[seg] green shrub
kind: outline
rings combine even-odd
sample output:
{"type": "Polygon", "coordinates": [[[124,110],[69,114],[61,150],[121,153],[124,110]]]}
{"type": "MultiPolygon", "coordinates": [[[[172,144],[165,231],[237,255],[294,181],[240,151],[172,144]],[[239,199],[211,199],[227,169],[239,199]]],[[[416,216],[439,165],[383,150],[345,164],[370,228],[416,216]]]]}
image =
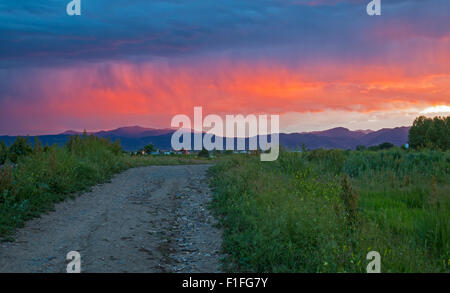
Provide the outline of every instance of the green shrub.
{"type": "Polygon", "coordinates": [[[199,157],[208,158],[209,158],[210,155],[208,150],[207,150],[203,147],[201,151],[198,154],[199,157]]]}
{"type": "Polygon", "coordinates": [[[366,150],[366,146],[362,145],[357,145],[356,148],[357,151],[361,151],[366,150]]]}
{"type": "Polygon", "coordinates": [[[18,136],[15,140],[13,144],[9,147],[8,153],[8,157],[11,162],[16,163],[20,157],[26,156],[32,153],[32,148],[28,141],[28,137],[22,137],[18,136]]]}
{"type": "Polygon", "coordinates": [[[379,143],[378,148],[381,150],[393,148],[395,146],[391,143],[389,142],[385,142],[380,144],[379,143]]]}

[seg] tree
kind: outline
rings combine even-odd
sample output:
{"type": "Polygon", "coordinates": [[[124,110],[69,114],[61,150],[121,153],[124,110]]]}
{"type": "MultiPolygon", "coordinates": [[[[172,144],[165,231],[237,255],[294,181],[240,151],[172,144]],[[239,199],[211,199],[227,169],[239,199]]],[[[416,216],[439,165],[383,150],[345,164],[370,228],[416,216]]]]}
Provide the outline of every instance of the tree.
{"type": "Polygon", "coordinates": [[[391,143],[389,142],[385,142],[380,144],[379,143],[378,148],[381,150],[385,149],[389,149],[395,146],[391,143]]]}
{"type": "Polygon", "coordinates": [[[144,146],[144,151],[148,154],[149,154],[156,151],[156,148],[154,144],[149,144],[144,146]]]}
{"type": "MultiPolygon", "coordinates": [[[[395,145],[389,142],[385,142],[377,145],[369,146],[367,149],[371,151],[377,151],[386,149],[390,149],[391,148],[395,145]]],[[[362,147],[357,145],[357,150],[361,150],[365,149],[365,147],[358,149],[358,147],[362,147]]]]}
{"type": "Polygon", "coordinates": [[[6,162],[8,155],[8,148],[5,142],[3,141],[1,141],[0,144],[0,165],[4,164],[6,162]]]}
{"type": "Polygon", "coordinates": [[[415,149],[426,148],[446,150],[450,148],[450,116],[444,117],[439,116],[432,118],[428,118],[424,116],[418,116],[415,120],[409,132],[409,136],[408,138],[410,147],[415,149]]]}

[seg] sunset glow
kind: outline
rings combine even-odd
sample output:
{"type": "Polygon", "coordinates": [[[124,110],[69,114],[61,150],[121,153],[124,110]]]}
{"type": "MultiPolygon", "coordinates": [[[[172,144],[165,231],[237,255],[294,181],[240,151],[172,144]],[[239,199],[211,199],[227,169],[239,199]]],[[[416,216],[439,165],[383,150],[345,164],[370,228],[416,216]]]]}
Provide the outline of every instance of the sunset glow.
{"type": "Polygon", "coordinates": [[[422,114],[439,113],[450,113],[450,106],[442,105],[438,106],[429,107],[420,112],[422,114]]]}
{"type": "Polygon", "coordinates": [[[373,129],[410,125],[418,114],[449,112],[450,92],[450,26],[447,1],[407,2],[385,3],[383,16],[374,19],[365,14],[364,6],[357,1],[287,1],[266,1],[265,6],[254,1],[201,1],[191,6],[175,1],[161,2],[135,1],[131,4],[113,6],[107,15],[101,11],[101,1],[89,6],[89,14],[78,18],[65,17],[51,1],[39,1],[47,10],[26,9],[20,4],[11,4],[15,9],[0,9],[2,46],[0,50],[0,134],[35,134],[54,133],[70,129],[109,129],[129,125],[167,128],[174,114],[191,114],[194,106],[202,106],[205,112],[223,115],[230,113],[265,113],[281,115],[281,130],[288,132],[304,131],[307,124],[316,130],[338,125],[356,129],[362,124],[373,129]],[[121,31],[112,24],[125,21],[127,13],[136,16],[121,31]],[[28,27],[39,17],[41,24],[37,30],[28,27]],[[177,15],[177,22],[169,16],[177,15]]]}

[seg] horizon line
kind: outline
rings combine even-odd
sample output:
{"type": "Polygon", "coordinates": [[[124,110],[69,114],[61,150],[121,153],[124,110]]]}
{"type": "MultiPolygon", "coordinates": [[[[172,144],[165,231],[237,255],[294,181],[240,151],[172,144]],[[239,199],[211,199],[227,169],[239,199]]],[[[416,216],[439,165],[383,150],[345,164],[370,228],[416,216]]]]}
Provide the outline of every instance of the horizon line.
{"type": "MultiPolygon", "coordinates": [[[[352,132],[364,131],[368,131],[375,132],[385,129],[394,129],[399,128],[410,127],[413,125],[401,125],[403,126],[384,127],[377,129],[351,129],[347,127],[339,126],[324,129],[320,130],[313,130],[297,132],[284,132],[280,131],[278,134],[305,134],[326,131],[341,128],[346,129],[352,132]]],[[[34,134],[13,134],[15,135],[7,134],[0,134],[0,138],[5,136],[10,137],[28,137],[26,136],[33,137],[45,136],[68,135],[72,134],[64,134],[67,132],[74,132],[78,134],[82,134],[86,129],[80,130],[82,131],[72,129],[68,129],[58,133],[34,134]]],[[[96,134],[100,132],[108,132],[125,128],[137,127],[150,130],[171,130],[175,131],[180,128],[174,128],[170,127],[166,128],[159,128],[149,127],[137,125],[128,125],[126,126],[121,126],[114,128],[110,129],[90,130],[86,130],[87,134],[96,134]]],[[[193,129],[190,130],[193,132],[193,129]]],[[[205,131],[202,133],[206,133],[205,131]]]]}

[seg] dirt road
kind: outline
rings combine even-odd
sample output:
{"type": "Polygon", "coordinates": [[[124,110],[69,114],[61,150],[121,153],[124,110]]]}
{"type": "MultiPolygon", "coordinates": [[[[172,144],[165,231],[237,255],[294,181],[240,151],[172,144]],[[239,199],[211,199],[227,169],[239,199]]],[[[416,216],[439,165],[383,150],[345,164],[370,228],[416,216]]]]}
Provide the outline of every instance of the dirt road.
{"type": "Polygon", "coordinates": [[[221,232],[214,227],[215,221],[207,209],[207,205],[210,200],[210,193],[205,175],[208,165],[190,165],[188,166],[154,166],[131,169],[117,175],[108,183],[96,186],[92,190],[73,200],[69,199],[55,206],[55,211],[28,222],[25,227],[17,231],[14,242],[0,244],[0,272],[66,272],[66,256],[69,251],[78,251],[81,256],[81,272],[220,272],[219,251],[221,243],[221,232]]]}

